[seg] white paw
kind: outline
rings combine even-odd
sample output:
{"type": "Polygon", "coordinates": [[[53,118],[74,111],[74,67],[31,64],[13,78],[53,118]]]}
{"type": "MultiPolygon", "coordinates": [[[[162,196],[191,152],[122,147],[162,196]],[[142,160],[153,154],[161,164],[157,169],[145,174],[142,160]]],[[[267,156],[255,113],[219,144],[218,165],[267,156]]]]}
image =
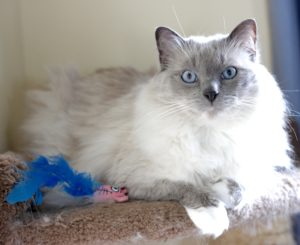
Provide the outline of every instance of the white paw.
{"type": "Polygon", "coordinates": [[[199,228],[202,234],[205,235],[209,235],[214,237],[215,238],[221,235],[224,231],[228,229],[229,225],[229,220],[226,209],[225,208],[223,203],[222,203],[217,207],[203,207],[196,209],[189,208],[185,207],[186,210],[190,218],[193,222],[197,228],[199,228]]]}

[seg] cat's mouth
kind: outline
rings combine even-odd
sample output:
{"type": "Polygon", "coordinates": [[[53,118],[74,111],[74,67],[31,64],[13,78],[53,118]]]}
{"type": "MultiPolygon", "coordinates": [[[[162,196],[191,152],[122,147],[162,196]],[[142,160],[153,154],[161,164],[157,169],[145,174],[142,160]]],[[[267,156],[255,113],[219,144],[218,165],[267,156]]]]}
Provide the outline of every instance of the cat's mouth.
{"type": "Polygon", "coordinates": [[[212,102],[214,103],[208,103],[206,106],[205,111],[209,113],[217,113],[218,109],[219,111],[219,106],[217,102],[212,102]]]}
{"type": "Polygon", "coordinates": [[[206,117],[208,119],[216,119],[217,116],[219,118],[221,116],[226,118],[232,112],[233,112],[231,107],[229,106],[224,108],[223,106],[217,103],[214,103],[208,106],[203,110],[202,110],[204,117],[206,117]]]}
{"type": "Polygon", "coordinates": [[[204,111],[204,116],[208,118],[208,119],[212,119],[213,118],[217,115],[217,111],[215,107],[214,106],[210,106],[212,107],[207,108],[205,112],[204,111]]]}

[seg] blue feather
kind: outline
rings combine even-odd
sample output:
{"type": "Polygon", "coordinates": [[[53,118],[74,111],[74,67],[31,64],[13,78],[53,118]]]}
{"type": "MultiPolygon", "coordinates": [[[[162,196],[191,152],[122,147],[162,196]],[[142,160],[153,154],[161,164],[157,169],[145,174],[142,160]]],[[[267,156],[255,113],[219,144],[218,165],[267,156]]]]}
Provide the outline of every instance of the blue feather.
{"type": "Polygon", "coordinates": [[[42,204],[43,199],[42,192],[38,190],[35,194],[35,205],[39,206],[40,205],[42,204]]]}
{"type": "Polygon", "coordinates": [[[78,172],[71,168],[65,159],[61,155],[49,157],[41,156],[31,162],[27,163],[28,169],[24,171],[21,171],[22,178],[20,180],[10,192],[6,198],[7,203],[13,204],[26,201],[34,197],[38,206],[42,203],[42,199],[41,190],[44,188],[52,188],[58,185],[62,189],[60,190],[70,195],[76,197],[92,195],[97,188],[102,185],[100,183],[92,179],[90,174],[78,172]]]}

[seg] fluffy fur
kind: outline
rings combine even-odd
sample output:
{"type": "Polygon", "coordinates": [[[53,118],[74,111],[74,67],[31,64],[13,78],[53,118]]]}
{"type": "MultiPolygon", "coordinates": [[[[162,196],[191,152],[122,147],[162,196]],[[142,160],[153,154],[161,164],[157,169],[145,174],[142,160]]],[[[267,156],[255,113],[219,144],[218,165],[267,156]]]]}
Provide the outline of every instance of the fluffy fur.
{"type": "Polygon", "coordinates": [[[102,69],[91,75],[82,78],[64,71],[55,71],[47,91],[29,91],[33,113],[23,124],[23,131],[29,143],[24,150],[39,154],[62,154],[69,158],[74,167],[81,171],[87,171],[109,183],[127,187],[131,197],[153,200],[177,199],[184,205],[194,221],[202,231],[216,236],[228,227],[225,207],[242,207],[246,204],[251,204],[260,197],[268,194],[268,190],[276,185],[274,166],[290,167],[290,160],[286,152],[290,150],[285,127],[285,119],[286,105],[277,83],[264,66],[259,63],[256,45],[256,26],[254,20],[246,20],[239,25],[228,35],[218,35],[210,37],[195,37],[183,38],[167,28],[160,28],[155,32],[162,70],[156,74],[142,73],[130,68],[102,69]],[[197,74],[198,80],[193,84],[185,84],[180,77],[184,70],[191,70],[197,74]],[[237,66],[238,73],[233,79],[225,80],[221,78],[222,71],[229,66],[237,66]],[[200,220],[200,216],[218,223],[218,218],[222,220],[215,230],[208,228],[200,220]],[[219,94],[212,103],[204,95],[206,90],[218,88],[219,94]],[[234,184],[234,188],[230,188],[229,182],[234,184]]]}

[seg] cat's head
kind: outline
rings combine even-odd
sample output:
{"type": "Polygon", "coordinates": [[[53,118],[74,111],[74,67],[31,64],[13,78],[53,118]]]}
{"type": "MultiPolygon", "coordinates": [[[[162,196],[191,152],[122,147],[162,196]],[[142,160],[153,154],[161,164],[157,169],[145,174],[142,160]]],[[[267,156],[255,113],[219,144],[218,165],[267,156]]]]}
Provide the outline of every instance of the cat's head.
{"type": "Polygon", "coordinates": [[[162,101],[174,108],[177,107],[179,111],[184,111],[195,116],[204,116],[211,119],[225,120],[230,117],[237,119],[244,117],[253,110],[258,92],[258,83],[256,79],[255,68],[257,61],[257,49],[256,24],[254,20],[248,19],[239,24],[229,35],[217,35],[209,37],[194,37],[184,38],[173,31],[165,27],[159,27],[155,32],[161,67],[161,72],[156,76],[159,86],[158,92],[162,101]]]}

